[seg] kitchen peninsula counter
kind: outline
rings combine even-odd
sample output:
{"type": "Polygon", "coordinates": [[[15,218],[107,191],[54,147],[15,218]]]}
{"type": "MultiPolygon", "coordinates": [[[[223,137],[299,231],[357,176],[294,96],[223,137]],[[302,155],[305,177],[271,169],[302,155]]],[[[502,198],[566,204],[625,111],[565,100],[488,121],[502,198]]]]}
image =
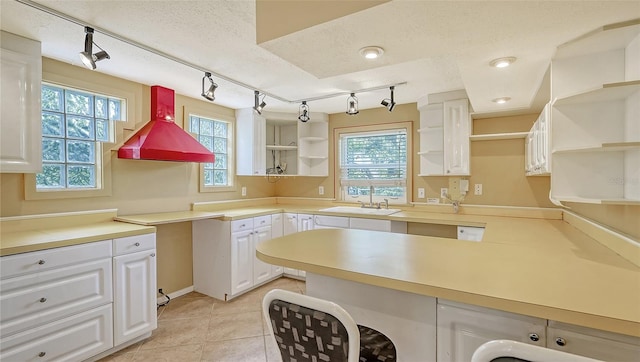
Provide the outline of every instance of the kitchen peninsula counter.
{"type": "MultiPolygon", "coordinates": [[[[530,236],[538,240],[534,246],[523,237],[524,242],[499,242],[511,234],[511,229],[495,230],[495,235],[487,234],[485,238],[491,242],[474,242],[452,239],[371,231],[340,229],[325,229],[302,232],[264,242],[257,247],[257,257],[267,263],[305,270],[311,273],[412,293],[440,298],[640,337],[640,269],[569,225],[559,221],[549,224],[549,220],[540,220],[537,234],[530,236]]],[[[511,238],[516,241],[522,230],[511,238]]],[[[517,224],[510,228],[520,229],[517,224]]]]}

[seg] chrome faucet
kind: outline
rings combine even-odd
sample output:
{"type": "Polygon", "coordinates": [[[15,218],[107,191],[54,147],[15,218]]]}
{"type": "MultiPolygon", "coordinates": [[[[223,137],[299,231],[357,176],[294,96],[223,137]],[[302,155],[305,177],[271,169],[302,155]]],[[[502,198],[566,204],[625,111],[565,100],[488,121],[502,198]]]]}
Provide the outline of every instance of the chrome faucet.
{"type": "Polygon", "coordinates": [[[461,203],[464,198],[464,195],[461,199],[457,200],[453,200],[449,195],[450,194],[445,194],[445,199],[451,202],[453,207],[454,213],[456,213],[456,215],[459,211],[459,208],[461,203]]]}
{"type": "MultiPolygon", "coordinates": [[[[373,195],[375,190],[373,184],[371,187],[370,185],[369,196],[370,201],[369,201],[368,205],[361,201],[358,201],[361,205],[362,208],[373,208],[380,209],[381,207],[381,203],[379,202],[376,204],[373,203],[373,195]]],[[[386,206],[388,209],[388,200],[384,199],[387,206],[386,206]]]]}
{"type": "Polygon", "coordinates": [[[370,187],[369,195],[370,201],[368,206],[371,208],[374,206],[373,201],[374,187],[372,184],[370,187]]]}

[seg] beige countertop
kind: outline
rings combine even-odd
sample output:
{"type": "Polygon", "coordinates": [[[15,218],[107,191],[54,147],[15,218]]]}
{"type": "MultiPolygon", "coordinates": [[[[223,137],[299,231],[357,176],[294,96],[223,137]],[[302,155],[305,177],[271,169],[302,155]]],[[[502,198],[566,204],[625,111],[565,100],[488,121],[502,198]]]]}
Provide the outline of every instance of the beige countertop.
{"type": "Polygon", "coordinates": [[[257,251],[258,258],[269,263],[305,270],[310,272],[415,293],[477,305],[640,337],[640,269],[562,221],[539,220],[539,222],[511,220],[497,226],[489,219],[486,238],[491,241],[475,242],[423,236],[357,230],[335,229],[312,230],[267,241],[259,245],[257,251]]]}
{"type": "Polygon", "coordinates": [[[2,229],[0,236],[0,256],[3,256],[27,252],[47,249],[103,240],[109,239],[143,234],[152,233],[156,231],[155,227],[138,225],[113,221],[109,222],[108,221],[83,225],[78,225],[59,227],[52,227],[44,229],[32,230],[14,230],[14,231],[2,229]]]}
{"type": "Polygon", "coordinates": [[[164,224],[189,221],[206,219],[219,218],[223,217],[225,213],[215,212],[193,211],[178,211],[176,212],[170,212],[146,214],[119,216],[115,217],[114,220],[119,221],[141,225],[160,225],[164,224]]]}

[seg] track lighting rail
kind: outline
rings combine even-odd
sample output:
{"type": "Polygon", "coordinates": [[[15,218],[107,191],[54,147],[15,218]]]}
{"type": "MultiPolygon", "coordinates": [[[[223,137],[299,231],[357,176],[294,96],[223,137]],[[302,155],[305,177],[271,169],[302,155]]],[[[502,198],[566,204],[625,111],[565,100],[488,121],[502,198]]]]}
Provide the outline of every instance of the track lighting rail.
{"type": "Polygon", "coordinates": [[[122,42],[178,63],[204,73],[209,73],[215,78],[222,79],[228,82],[253,91],[257,91],[261,94],[280,101],[286,103],[290,104],[320,100],[332,98],[353,93],[364,93],[388,88],[392,86],[398,86],[407,84],[407,82],[403,82],[362,89],[334,93],[321,96],[292,100],[287,99],[260,89],[248,84],[215,72],[213,72],[198,65],[166,53],[110,31],[90,24],[80,19],[48,7],[30,0],[15,0],[17,2],[62,19],[81,26],[93,28],[94,32],[100,33],[122,42]]]}

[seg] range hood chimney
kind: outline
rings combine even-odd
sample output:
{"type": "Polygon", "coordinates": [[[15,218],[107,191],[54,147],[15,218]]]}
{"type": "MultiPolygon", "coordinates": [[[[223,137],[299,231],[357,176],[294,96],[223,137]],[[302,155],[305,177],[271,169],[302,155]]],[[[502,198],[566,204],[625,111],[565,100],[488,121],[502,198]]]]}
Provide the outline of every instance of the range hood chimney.
{"type": "Polygon", "coordinates": [[[118,149],[118,158],[129,159],[154,160],[188,162],[215,162],[215,155],[174,122],[174,113],[175,99],[173,90],[159,86],[151,86],[151,120],[126,141],[123,146],[118,149]]]}

